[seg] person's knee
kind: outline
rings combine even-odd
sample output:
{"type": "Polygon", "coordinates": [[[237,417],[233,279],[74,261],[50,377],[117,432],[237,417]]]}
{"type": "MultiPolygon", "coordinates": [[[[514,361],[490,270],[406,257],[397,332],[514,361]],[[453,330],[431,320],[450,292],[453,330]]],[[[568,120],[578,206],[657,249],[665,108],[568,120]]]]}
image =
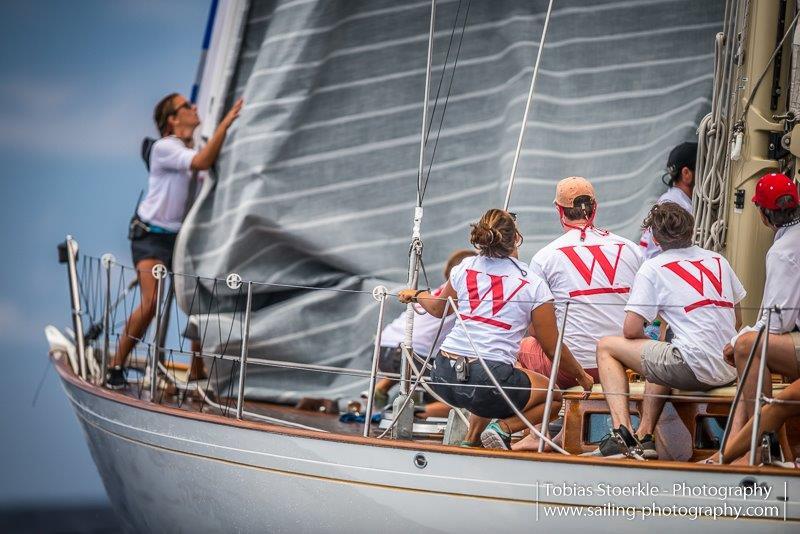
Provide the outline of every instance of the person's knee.
{"type": "Polygon", "coordinates": [[[615,336],[607,336],[600,339],[597,344],[596,355],[598,363],[602,360],[606,361],[613,358],[613,353],[612,353],[615,340],[615,336]]]}
{"type": "Polygon", "coordinates": [[[748,332],[738,337],[734,346],[734,358],[737,363],[744,363],[747,359],[753,346],[755,343],[757,336],[757,332],[748,332]]]}

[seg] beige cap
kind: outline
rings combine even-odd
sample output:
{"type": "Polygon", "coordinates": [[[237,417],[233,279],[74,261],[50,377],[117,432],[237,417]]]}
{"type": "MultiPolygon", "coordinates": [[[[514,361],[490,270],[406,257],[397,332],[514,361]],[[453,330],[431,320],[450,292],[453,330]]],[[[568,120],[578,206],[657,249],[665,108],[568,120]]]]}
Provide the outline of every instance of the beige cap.
{"type": "Polygon", "coordinates": [[[557,185],[556,190],[556,195],[553,203],[562,207],[570,208],[574,207],[574,201],[577,197],[584,196],[588,196],[594,199],[595,195],[593,187],[589,181],[582,177],[575,176],[562,179],[557,185]]]}

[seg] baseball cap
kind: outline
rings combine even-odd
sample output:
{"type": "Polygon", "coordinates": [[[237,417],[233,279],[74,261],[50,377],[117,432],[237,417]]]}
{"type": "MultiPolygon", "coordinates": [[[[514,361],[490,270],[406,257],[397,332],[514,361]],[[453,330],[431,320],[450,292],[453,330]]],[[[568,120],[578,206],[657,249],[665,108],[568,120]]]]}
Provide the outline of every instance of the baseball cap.
{"type": "Polygon", "coordinates": [[[696,142],[685,142],[676,146],[670,151],[667,162],[667,172],[672,176],[676,176],[684,166],[692,170],[695,169],[698,145],[696,142]]]}
{"type": "Polygon", "coordinates": [[[797,207],[800,203],[800,198],[796,184],[786,175],[779,173],[769,173],[760,178],[756,185],[754,196],[752,198],[752,202],[760,207],[771,210],[777,210],[797,207]],[[780,198],[786,196],[790,196],[792,201],[789,205],[779,206],[777,202],[780,198]]]}
{"type": "Polygon", "coordinates": [[[581,196],[588,196],[594,199],[595,195],[593,187],[589,181],[582,177],[575,176],[562,179],[557,185],[554,203],[559,206],[569,208],[574,207],[574,200],[581,196]]]}

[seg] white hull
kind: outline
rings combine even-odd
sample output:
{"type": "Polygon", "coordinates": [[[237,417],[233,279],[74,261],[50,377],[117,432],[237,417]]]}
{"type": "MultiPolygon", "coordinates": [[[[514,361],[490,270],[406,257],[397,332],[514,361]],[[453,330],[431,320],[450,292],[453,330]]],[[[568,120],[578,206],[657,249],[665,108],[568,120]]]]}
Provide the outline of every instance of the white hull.
{"type": "Polygon", "coordinates": [[[363,440],[291,430],[262,425],[235,425],[221,418],[216,423],[168,409],[155,410],[77,382],[62,371],[63,384],[84,429],[93,456],[115,509],[132,530],[139,532],[376,532],[484,532],[499,528],[507,532],[528,532],[543,528],[558,528],[560,532],[590,528],[623,532],[654,528],[659,531],[679,525],[706,532],[788,532],[800,528],[800,477],[784,476],[774,470],[745,473],[657,467],[654,463],[610,462],[602,464],[548,455],[523,458],[504,458],[493,455],[468,454],[457,450],[420,445],[418,450],[391,441],[363,440]],[[672,495],[673,484],[684,482],[691,486],[738,486],[747,476],[773,488],[768,501],[728,499],[729,506],[768,505],[779,507],[780,519],[688,519],[662,516],[641,519],[643,506],[723,506],[719,499],[672,495]],[[582,488],[591,487],[600,494],[602,485],[633,488],[640,482],[660,487],[667,495],[652,496],[640,491],[635,496],[556,496],[546,483],[582,488]],[[603,517],[553,517],[553,504],[587,511],[608,504],[637,508],[635,520],[627,520],[624,511],[603,517]],[[413,459],[423,453],[428,465],[419,469],[413,459]],[[784,504],[784,483],[790,500],[784,504]]]}

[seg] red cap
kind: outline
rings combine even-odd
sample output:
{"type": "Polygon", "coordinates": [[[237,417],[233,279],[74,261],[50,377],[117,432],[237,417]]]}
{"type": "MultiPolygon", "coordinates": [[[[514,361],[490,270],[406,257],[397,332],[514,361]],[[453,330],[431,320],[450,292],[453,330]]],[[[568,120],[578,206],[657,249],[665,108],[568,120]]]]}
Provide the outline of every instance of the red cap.
{"type": "Polygon", "coordinates": [[[784,174],[776,173],[771,173],[763,176],[756,185],[755,193],[751,201],[760,207],[767,209],[774,210],[792,208],[797,207],[800,203],[800,198],[797,187],[793,181],[784,174]],[[790,205],[778,206],[777,201],[778,199],[787,195],[792,197],[793,202],[790,205]]]}

